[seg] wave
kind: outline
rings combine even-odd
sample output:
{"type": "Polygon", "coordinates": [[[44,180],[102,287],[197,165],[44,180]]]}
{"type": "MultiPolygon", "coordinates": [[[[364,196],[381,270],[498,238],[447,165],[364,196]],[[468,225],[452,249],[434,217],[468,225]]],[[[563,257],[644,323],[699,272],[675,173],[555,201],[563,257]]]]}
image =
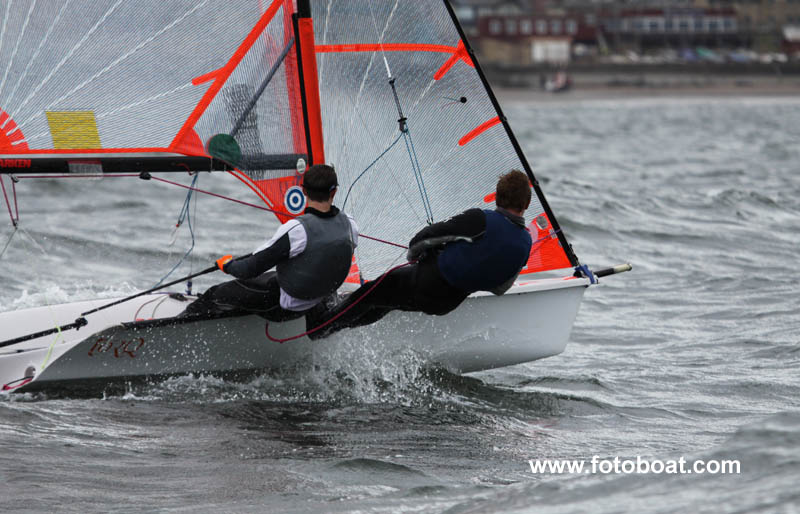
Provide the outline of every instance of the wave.
{"type": "MultiPolygon", "coordinates": [[[[710,451],[684,455],[673,454],[648,456],[646,460],[676,461],[682,458],[690,465],[698,461],[732,462],[729,469],[736,471],[733,462],[738,462],[739,473],[667,474],[627,474],[531,475],[529,480],[488,493],[484,492],[473,498],[455,505],[444,512],[450,514],[530,512],[531,506],[536,505],[536,512],[583,512],[608,513],[635,510],[645,512],[707,511],[717,512],[782,511],[792,509],[800,498],[795,479],[800,473],[800,412],[785,412],[739,429],[730,439],[710,451]]],[[[635,459],[635,455],[622,455],[623,459],[635,459]]]]}

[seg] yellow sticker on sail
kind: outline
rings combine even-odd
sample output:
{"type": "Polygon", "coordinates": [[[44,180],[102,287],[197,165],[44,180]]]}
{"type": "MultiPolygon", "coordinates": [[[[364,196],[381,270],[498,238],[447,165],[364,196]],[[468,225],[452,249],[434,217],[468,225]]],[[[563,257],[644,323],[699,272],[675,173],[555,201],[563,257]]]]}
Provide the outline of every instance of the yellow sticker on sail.
{"type": "Polygon", "coordinates": [[[101,144],[94,112],[90,111],[47,111],[46,113],[55,150],[56,149],[101,149],[101,144]]]}

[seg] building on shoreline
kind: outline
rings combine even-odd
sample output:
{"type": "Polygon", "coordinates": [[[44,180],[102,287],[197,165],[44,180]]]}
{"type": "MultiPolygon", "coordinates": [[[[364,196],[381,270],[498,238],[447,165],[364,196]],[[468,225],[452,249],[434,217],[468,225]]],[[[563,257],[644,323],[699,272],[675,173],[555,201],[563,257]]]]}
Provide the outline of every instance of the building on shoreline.
{"type": "Polygon", "coordinates": [[[500,65],[537,65],[543,63],[562,66],[573,60],[599,60],[608,55],[636,56],[659,55],[670,62],[699,60],[703,61],[758,60],[761,54],[776,54],[787,51],[791,57],[799,50],[793,27],[800,27],[800,0],[495,0],[453,0],[457,13],[485,61],[500,65]]]}

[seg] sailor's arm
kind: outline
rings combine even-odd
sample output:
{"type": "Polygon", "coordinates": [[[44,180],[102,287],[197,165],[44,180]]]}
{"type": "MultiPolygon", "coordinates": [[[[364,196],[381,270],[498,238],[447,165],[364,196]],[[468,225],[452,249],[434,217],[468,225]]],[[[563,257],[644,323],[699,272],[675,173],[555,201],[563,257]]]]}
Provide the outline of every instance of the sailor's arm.
{"type": "Polygon", "coordinates": [[[279,228],[270,240],[256,250],[250,255],[231,261],[224,265],[224,271],[239,279],[247,279],[256,277],[271,269],[279,263],[301,253],[305,248],[307,240],[305,230],[297,220],[290,220],[279,228]]]}
{"type": "Polygon", "coordinates": [[[351,235],[354,249],[358,244],[359,234],[359,230],[356,222],[354,218],[350,215],[345,213],[350,223],[351,229],[351,235]]]}
{"type": "Polygon", "coordinates": [[[474,241],[485,234],[486,226],[485,214],[481,209],[475,208],[463,212],[445,221],[429,225],[418,232],[411,240],[409,244],[409,260],[414,260],[420,257],[426,250],[459,240],[467,240],[474,241]]]}
{"type": "Polygon", "coordinates": [[[512,277],[507,281],[490,290],[491,293],[497,296],[501,296],[512,287],[519,276],[521,269],[512,277]]]}

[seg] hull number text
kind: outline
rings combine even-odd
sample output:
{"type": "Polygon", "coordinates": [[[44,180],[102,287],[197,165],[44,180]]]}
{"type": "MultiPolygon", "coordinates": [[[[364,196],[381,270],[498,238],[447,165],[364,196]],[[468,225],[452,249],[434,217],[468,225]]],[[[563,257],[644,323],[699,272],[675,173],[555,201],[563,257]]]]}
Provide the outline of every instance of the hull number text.
{"type": "Polygon", "coordinates": [[[92,346],[88,353],[89,358],[99,354],[112,354],[116,358],[122,358],[126,356],[131,358],[135,358],[137,352],[145,345],[145,340],[141,337],[128,340],[121,340],[117,341],[104,337],[99,337],[92,346]]]}

